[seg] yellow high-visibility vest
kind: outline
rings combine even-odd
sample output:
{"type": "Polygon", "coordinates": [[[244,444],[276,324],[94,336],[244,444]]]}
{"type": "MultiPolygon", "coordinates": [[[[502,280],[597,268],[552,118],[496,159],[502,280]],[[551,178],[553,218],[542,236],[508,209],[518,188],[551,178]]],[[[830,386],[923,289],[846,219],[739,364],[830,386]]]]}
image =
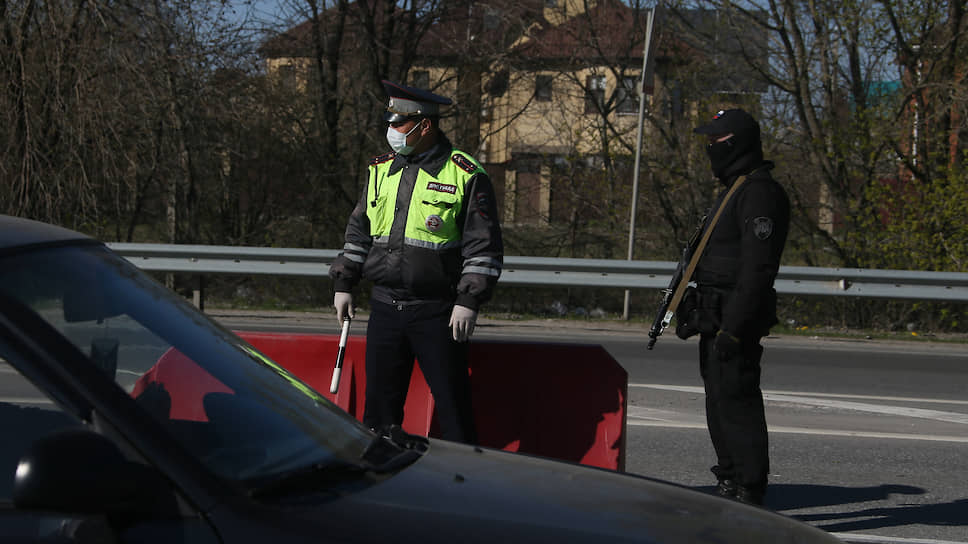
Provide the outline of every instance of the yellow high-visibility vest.
{"type": "MultiPolygon", "coordinates": [[[[461,227],[456,220],[462,209],[465,185],[473,175],[485,172],[479,162],[454,149],[436,178],[423,169],[419,170],[411,197],[404,235],[404,244],[433,249],[442,249],[456,245],[462,239],[461,227]]],[[[370,234],[378,241],[389,236],[394,219],[397,194],[404,168],[390,175],[391,160],[371,165],[369,175],[367,193],[367,214],[370,224],[370,234]]]]}

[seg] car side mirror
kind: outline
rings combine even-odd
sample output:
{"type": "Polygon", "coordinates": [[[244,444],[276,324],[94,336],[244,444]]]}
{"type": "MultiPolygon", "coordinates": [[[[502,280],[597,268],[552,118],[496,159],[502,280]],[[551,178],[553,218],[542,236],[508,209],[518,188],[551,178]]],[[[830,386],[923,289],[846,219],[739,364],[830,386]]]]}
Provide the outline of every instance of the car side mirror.
{"type": "Polygon", "coordinates": [[[174,495],[170,486],[160,472],[151,467],[126,459],[117,445],[107,438],[90,430],[73,428],[56,431],[33,442],[17,465],[12,497],[17,509],[54,511],[75,514],[106,514],[110,518],[137,516],[153,516],[169,513],[174,503],[174,495]]]}

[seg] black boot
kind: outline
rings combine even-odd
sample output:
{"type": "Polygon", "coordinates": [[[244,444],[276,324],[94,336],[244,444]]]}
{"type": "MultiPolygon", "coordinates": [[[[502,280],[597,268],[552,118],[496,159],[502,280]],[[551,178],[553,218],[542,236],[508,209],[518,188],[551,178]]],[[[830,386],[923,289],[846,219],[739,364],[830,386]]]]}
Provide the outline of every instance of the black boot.
{"type": "Polygon", "coordinates": [[[744,486],[736,485],[734,491],[734,498],[738,501],[744,503],[758,506],[762,506],[764,502],[765,490],[765,486],[748,487],[744,486]]]}
{"type": "Polygon", "coordinates": [[[727,479],[723,479],[718,481],[715,491],[716,495],[728,498],[735,498],[737,494],[737,484],[733,480],[727,479]]]}

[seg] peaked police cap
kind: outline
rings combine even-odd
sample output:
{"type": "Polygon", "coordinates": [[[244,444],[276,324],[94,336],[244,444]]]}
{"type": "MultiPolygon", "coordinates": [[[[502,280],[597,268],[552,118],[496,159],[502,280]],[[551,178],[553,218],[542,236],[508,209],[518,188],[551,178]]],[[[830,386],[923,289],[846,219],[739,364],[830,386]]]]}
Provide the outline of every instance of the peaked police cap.
{"type": "Polygon", "coordinates": [[[389,97],[389,102],[383,119],[388,122],[400,122],[412,117],[434,117],[439,115],[439,106],[452,104],[451,99],[435,94],[427,90],[399,84],[385,80],[381,81],[389,97]]]}

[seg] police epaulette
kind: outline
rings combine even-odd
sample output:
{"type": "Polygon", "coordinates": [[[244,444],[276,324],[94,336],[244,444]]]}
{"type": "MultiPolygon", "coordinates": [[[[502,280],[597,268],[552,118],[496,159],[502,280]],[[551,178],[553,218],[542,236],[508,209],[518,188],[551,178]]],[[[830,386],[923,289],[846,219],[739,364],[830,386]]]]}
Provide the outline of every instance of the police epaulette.
{"type": "Polygon", "coordinates": [[[455,154],[450,158],[454,163],[462,169],[469,173],[473,173],[477,170],[477,166],[471,161],[462,155],[460,154],[455,154]]]}
{"type": "Polygon", "coordinates": [[[371,157],[369,164],[371,165],[375,165],[383,163],[393,159],[397,154],[394,152],[389,152],[372,158],[371,157]]]}

